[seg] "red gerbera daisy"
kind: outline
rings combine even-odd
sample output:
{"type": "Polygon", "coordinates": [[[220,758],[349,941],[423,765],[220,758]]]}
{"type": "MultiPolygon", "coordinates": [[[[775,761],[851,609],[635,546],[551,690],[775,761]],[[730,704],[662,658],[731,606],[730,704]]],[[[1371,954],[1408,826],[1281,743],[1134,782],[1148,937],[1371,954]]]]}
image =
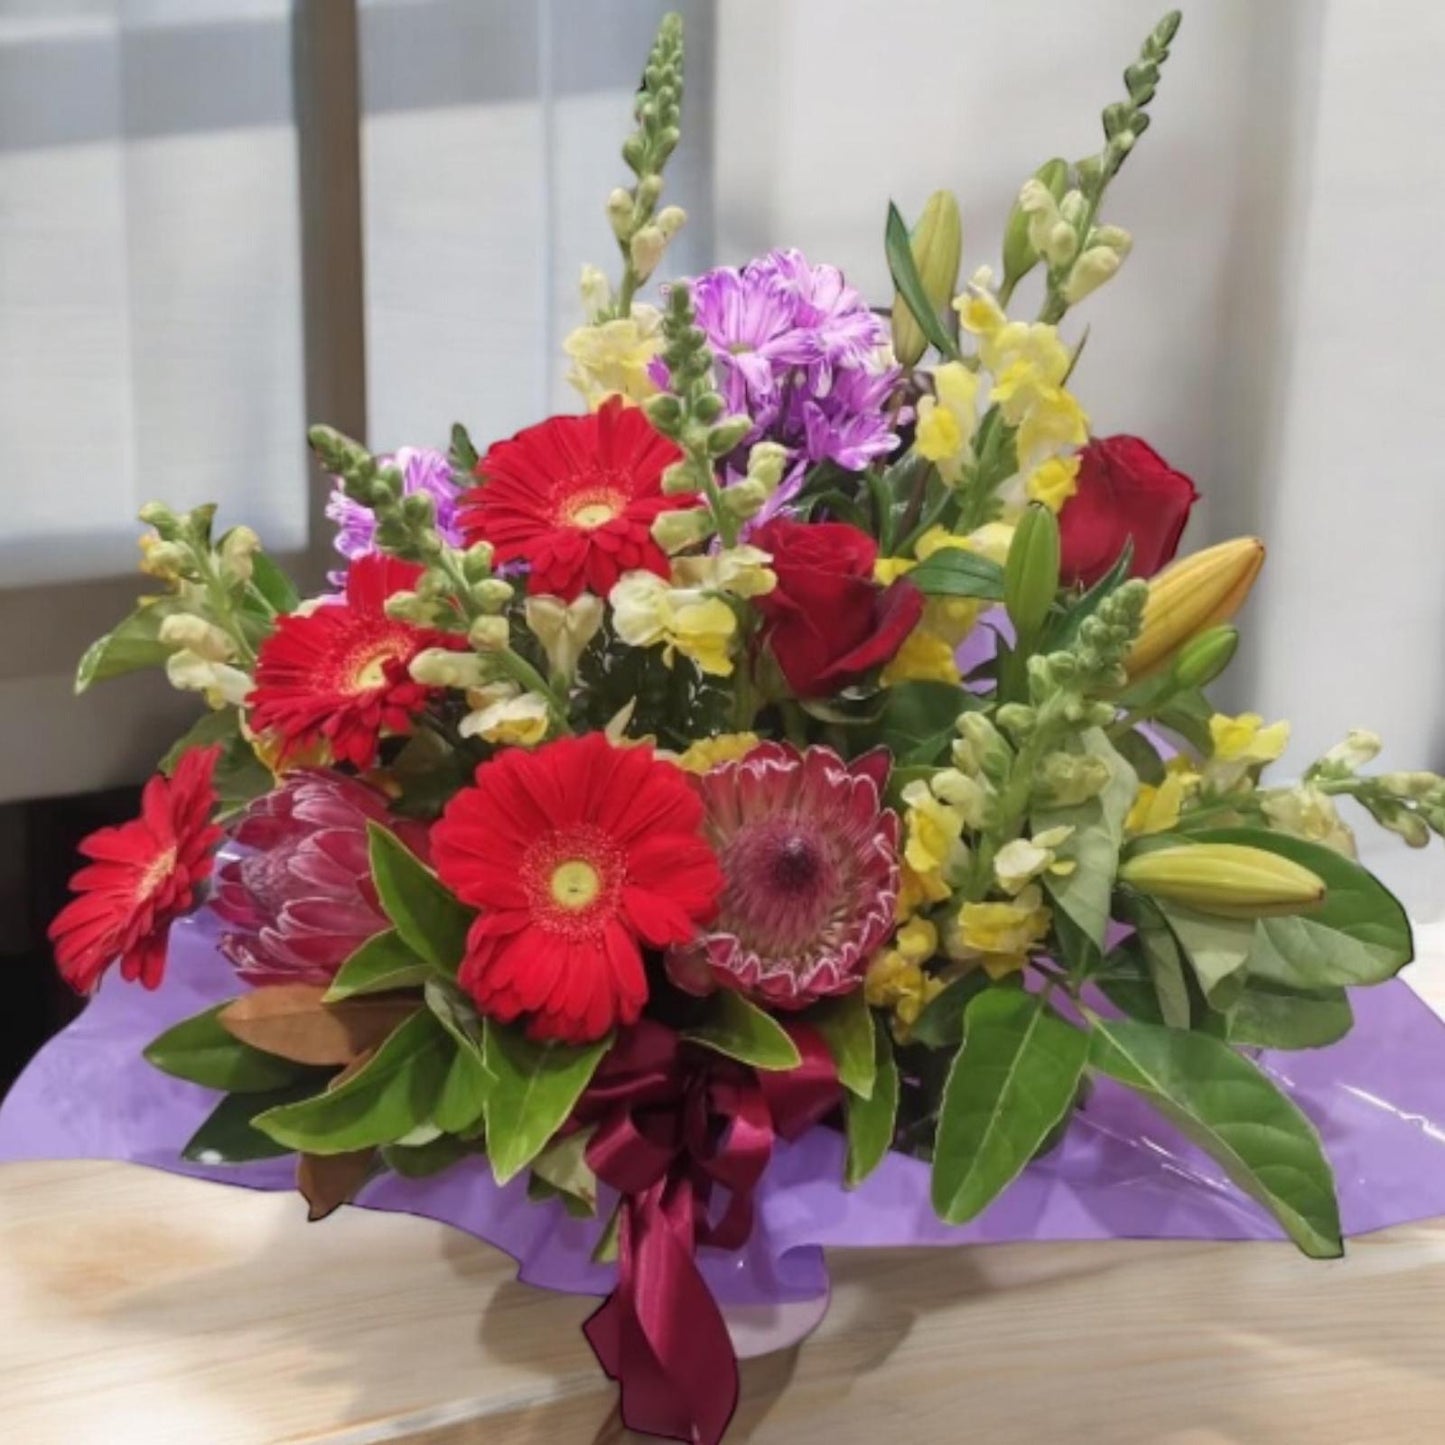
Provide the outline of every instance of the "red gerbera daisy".
{"type": "Polygon", "coordinates": [[[73,875],[70,888],[78,894],[56,917],[48,930],[60,974],[80,993],[92,993],[107,969],[118,959],[123,977],[154,990],[162,979],[170,924],[193,907],[197,888],[211,873],[213,851],[223,831],[209,820],[217,798],[211,783],[220,747],[186,751],[169,779],[159,774],[150,779],[143,790],[141,816],[124,824],[100,829],[81,842],[79,851],[93,861],[73,875]]]}
{"type": "Polygon", "coordinates": [[[666,496],[661,489],[662,471],[682,457],[679,449],[653,429],[643,412],[614,396],[592,415],[553,417],[491,447],[476,469],[486,483],[464,495],[460,517],[468,544],[485,539],[504,563],[522,561],[529,565],[528,591],[572,600],[585,590],[604,597],[624,572],[641,569],[668,576],[667,557],[650,536],[652,523],[664,511],[696,505],[696,493],[666,496]]]}
{"type": "Polygon", "coordinates": [[[254,688],[247,698],[251,725],[257,732],[274,732],[280,740],[281,762],[324,743],[334,760],[365,768],[374,763],[381,735],[409,733],[413,719],[435,690],[414,681],[407,670],[412,660],[427,647],[465,647],[461,638],[388,618],[384,609],[387,597],[413,587],[422,569],[383,554],[369,554],[350,564],[344,600],[325,603],[308,614],[284,615],[259,650],[254,688]]]}
{"type": "Polygon", "coordinates": [[[507,1022],[529,1014],[528,1032],[533,1038],[586,1042],[637,1020],[648,995],[640,945],[659,948],[688,941],[714,913],[723,882],[716,858],[700,834],[703,807],[685,775],[644,746],[617,748],[596,733],[562,739],[532,751],[511,748],[477,768],[476,785],[456,795],[431,833],[432,852],[439,874],[464,902],[483,910],[471,928],[459,979],[483,1013],[507,1022]]]}

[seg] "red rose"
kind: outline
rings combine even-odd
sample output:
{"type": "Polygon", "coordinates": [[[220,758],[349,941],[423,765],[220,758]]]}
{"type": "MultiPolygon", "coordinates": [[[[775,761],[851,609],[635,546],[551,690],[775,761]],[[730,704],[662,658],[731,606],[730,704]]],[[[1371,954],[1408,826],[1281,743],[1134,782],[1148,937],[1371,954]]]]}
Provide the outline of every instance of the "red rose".
{"type": "Polygon", "coordinates": [[[764,620],[763,634],[788,684],[798,697],[817,697],[836,692],[891,659],[918,622],[924,606],[921,593],[903,578],[884,589],[872,577],[878,550],[874,541],[860,530],[844,523],[805,524],[777,517],[755,531],[750,541],[770,554],[778,586],[756,602],[764,620]]]}
{"type": "Polygon", "coordinates": [[[1061,539],[1061,575],[1066,582],[1090,585],[1109,571],[1129,538],[1133,541],[1132,576],[1150,577],[1174,557],[1191,508],[1199,496],[1190,478],[1170,467],[1149,445],[1134,436],[1117,436],[1092,440],[1082,451],[1077,491],[1065,504],[1059,516],[1061,539]]]}

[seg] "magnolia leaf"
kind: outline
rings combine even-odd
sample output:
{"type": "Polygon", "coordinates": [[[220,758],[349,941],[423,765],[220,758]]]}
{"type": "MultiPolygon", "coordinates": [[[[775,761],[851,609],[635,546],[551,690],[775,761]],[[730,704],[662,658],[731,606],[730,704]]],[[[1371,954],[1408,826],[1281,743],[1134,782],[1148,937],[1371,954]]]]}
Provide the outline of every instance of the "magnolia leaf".
{"type": "Polygon", "coordinates": [[[1233,1044],[1287,1050],[1324,1047],[1346,1036],[1353,1023],[1353,1013],[1345,988],[1331,988],[1308,992],[1276,986],[1261,980],[1249,980],[1227,1015],[1221,1019],[1222,1036],[1233,1044]]]}
{"type": "Polygon", "coordinates": [[[925,338],[945,357],[958,360],[960,354],[958,344],[949,333],[929,297],[918,273],[908,228],[896,205],[890,202],[885,230],[885,256],[896,290],[914,317],[925,338]]]}
{"type": "Polygon", "coordinates": [[[1080,750],[1086,755],[1102,759],[1110,769],[1110,780],[1099,795],[1079,805],[1036,809],[1032,816],[1032,831],[1035,835],[1056,827],[1070,827],[1075,831],[1061,849],[1061,855],[1075,863],[1073,870],[1065,875],[1045,874],[1044,881],[1055,906],[1069,917],[1095,946],[1104,947],[1125,819],[1137,792],[1137,775],[1100,728],[1090,728],[1079,736],[1080,750]]]}
{"type": "Polygon", "coordinates": [[[932,1198],[935,1211],[947,1222],[957,1224],[975,1218],[1005,1189],[1040,1149],[1074,1102],[1088,1050],[1088,1035],[1061,1020],[1039,996],[1019,990],[988,989],[968,1005],[963,1043],[950,1071],[941,1102],[932,1169],[932,1198]]]}
{"type": "Polygon", "coordinates": [[[586,1151],[594,1130],[578,1130],[552,1141],[532,1162],[532,1173],[561,1193],[584,1204],[589,1214],[595,1214],[597,1206],[597,1178],[586,1159],[586,1151]]]}
{"type": "Polygon", "coordinates": [[[947,596],[973,598],[988,601],[1000,601],[1003,596],[1003,567],[985,556],[956,547],[946,547],[940,549],[907,573],[908,581],[927,596],[947,596]]]}
{"type": "Polygon", "coordinates": [[[1209,1005],[1222,1012],[1232,1006],[1245,984],[1246,974],[1245,965],[1255,939],[1256,920],[1232,918],[1199,912],[1180,904],[1153,899],[1152,904],[1168,926],[1189,964],[1209,1005]]]}
{"type": "Polygon", "coordinates": [[[300,1072],[294,1064],[251,1047],[230,1034],[220,1022],[220,1012],[229,1005],[223,1003],[170,1028],[144,1049],[144,1058],[162,1072],[209,1088],[230,1093],[257,1093],[277,1089],[295,1080],[300,1072]]]}
{"type": "Polygon", "coordinates": [[[963,1039],[965,1010],[973,998],[989,986],[988,975],[981,969],[973,969],[950,982],[923,1010],[910,1030],[909,1040],[936,1049],[955,1048],[963,1039]]]}
{"type": "Polygon", "coordinates": [[[885,690],[882,705],[866,736],[887,747],[894,758],[906,766],[930,765],[935,763],[957,736],[956,725],[961,714],[975,705],[972,695],[959,685],[941,681],[915,680],[897,684],[885,690]]]}
{"type": "Polygon", "coordinates": [[[404,943],[394,929],[388,929],[365,941],[342,964],[324,995],[324,1002],[335,1003],[354,996],[416,987],[434,976],[435,970],[404,943]]]}
{"type": "Polygon", "coordinates": [[[364,1051],[380,1045],[420,1005],[415,998],[360,998],[331,1003],[324,1002],[325,990],[319,985],[292,983],[264,986],[224,1006],[218,1018],[227,1032],[252,1047],[297,1063],[315,1065],[346,1065],[364,1051]]]}
{"type": "Polygon", "coordinates": [[[871,1095],[876,1075],[875,1038],[871,1012],[867,1004],[863,989],[859,987],[846,995],[821,1001],[804,1016],[804,1021],[818,1030],[826,1042],[842,1085],[852,1093],[866,1099],[871,1095]]]}
{"type": "Polygon", "coordinates": [[[532,1041],[518,1030],[489,1019],[484,1023],[484,1059],[493,1078],[487,1089],[484,1108],[488,1157],[498,1184],[505,1184],[534,1160],[564,1124],[613,1040],[611,1035],[590,1044],[578,1046],[532,1041]]]}
{"type": "Polygon", "coordinates": [[[1124,894],[1120,900],[1124,917],[1133,924],[1140,953],[1157,998],[1160,1019],[1171,1027],[1189,1028],[1192,1016],[1191,1001],[1179,942],[1159,907],[1142,895],[1124,894]]]}
{"type": "Polygon", "coordinates": [[[1236,828],[1195,834],[1196,841],[1239,844],[1272,851],[1314,872],[1327,885],[1324,903],[1305,914],[1260,919],[1248,961],[1249,976],[1281,985],[1308,989],[1377,984],[1395,976],[1413,957],[1413,941],[1406,911],[1388,889],[1357,863],[1321,845],[1264,829],[1236,828]]]}
{"type": "Polygon", "coordinates": [[[454,974],[463,956],[468,930],[474,916],[392,832],[373,822],[368,824],[371,872],[383,908],[400,939],[415,953],[438,969],[454,974]]]}
{"type": "Polygon", "coordinates": [[[796,1045],[781,1025],[768,1014],[734,990],[722,989],[713,995],[709,1017],[700,1025],[684,1033],[683,1037],[758,1069],[786,1071],[798,1067],[802,1060],[796,1045]]]}
{"type": "Polygon", "coordinates": [[[1218,1162],[1237,1186],[1268,1208],[1303,1252],[1316,1258],[1338,1257],[1342,1251],[1338,1210],[1330,1168],[1313,1127],[1303,1113],[1260,1070],[1225,1043],[1205,1034],[1170,1029],[1136,1021],[1095,1019],[1088,1065],[1142,1096],[1218,1162]]]}
{"type": "Polygon", "coordinates": [[[224,1097],[187,1143],[182,1152],[182,1158],[205,1165],[234,1164],[280,1156],[293,1151],[251,1126],[253,1117],[269,1108],[315,1095],[324,1087],[323,1076],[311,1076],[281,1088],[261,1093],[235,1093],[224,1097]]]}
{"type": "Polygon", "coordinates": [[[315,1222],[324,1219],[342,1205],[351,1201],[367,1179],[376,1154],[375,1148],[367,1148],[352,1152],[326,1155],[302,1154],[297,1164],[297,1188],[308,1203],[308,1221],[315,1222]]]}
{"type": "Polygon", "coordinates": [[[369,1057],[339,1074],[326,1093],[315,1098],[269,1110],[254,1121],[257,1128],[303,1153],[339,1154],[397,1142],[430,1121],[448,1069],[454,1045],[429,1011],[417,1010],[369,1057]]]}
{"type": "Polygon", "coordinates": [[[491,1079],[480,1054],[474,1047],[458,1047],[451,1061],[433,1113],[433,1120],[438,1127],[450,1134],[462,1134],[483,1118],[485,1102],[491,1079]]]}
{"type": "Polygon", "coordinates": [[[865,1180],[883,1160],[893,1143],[899,1097],[899,1077],[891,1039],[881,1019],[873,1019],[875,1074],[873,1088],[866,1098],[851,1094],[845,1095],[844,1104],[847,1151],[844,1175],[846,1188],[855,1188],[865,1180]]]}
{"type": "Polygon", "coordinates": [[[74,685],[76,694],[84,693],[93,683],[150,666],[163,666],[173,649],[159,641],[160,626],[166,617],[178,609],[180,601],[172,596],[144,598],[140,605],[113,630],[92,644],[83,655],[78,666],[74,685]]]}

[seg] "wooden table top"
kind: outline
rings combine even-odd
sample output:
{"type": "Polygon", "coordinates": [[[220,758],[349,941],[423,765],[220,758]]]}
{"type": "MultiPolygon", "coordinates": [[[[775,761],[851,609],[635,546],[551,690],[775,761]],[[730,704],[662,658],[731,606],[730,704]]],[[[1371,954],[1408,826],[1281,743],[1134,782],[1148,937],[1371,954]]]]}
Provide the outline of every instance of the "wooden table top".
{"type": "MultiPolygon", "coordinates": [[[[0,1438],[21,1445],[275,1445],[279,1442],[435,1445],[601,1445],[633,1438],[616,1423],[613,1392],[577,1328],[594,1303],[517,1285],[509,1260],[489,1247],[433,1222],[348,1209],[310,1228],[300,1199],[193,1181],[125,1165],[70,1162],[3,1166],[0,1183],[0,1438]]],[[[1124,1242],[845,1252],[833,1255],[834,1303],[821,1329],[799,1348],[743,1363],[743,1397],[729,1445],[872,1445],[875,1441],[1183,1445],[1263,1441],[1273,1445],[1410,1445],[1445,1438],[1445,1219],[1352,1241],[1345,1261],[1313,1264],[1286,1245],[1124,1242]]],[[[1445,966],[1423,988],[1445,1004],[1445,966]]]]}

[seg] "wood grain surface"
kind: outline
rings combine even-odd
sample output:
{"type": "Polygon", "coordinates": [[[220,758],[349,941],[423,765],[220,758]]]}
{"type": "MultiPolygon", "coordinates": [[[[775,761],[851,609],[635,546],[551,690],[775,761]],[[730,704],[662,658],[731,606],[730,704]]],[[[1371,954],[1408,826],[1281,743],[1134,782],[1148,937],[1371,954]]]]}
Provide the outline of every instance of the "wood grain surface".
{"type": "MultiPolygon", "coordinates": [[[[504,1255],[432,1221],[349,1210],[309,1227],[301,1200],[172,1177],[131,1165],[67,1162],[0,1167],[0,1440],[21,1445],[275,1445],[279,1442],[434,1445],[599,1445],[633,1438],[616,1423],[612,1393],[577,1328],[593,1303],[519,1286],[504,1255]]],[[[833,1306],[820,1330],[799,1348],[743,1364],[743,1401],[728,1445],[931,1445],[936,1442],[1192,1445],[1250,1441],[1279,1445],[1411,1445],[1445,1439],[1445,1219],[1353,1241],[1344,1262],[1310,1263],[1285,1245],[1124,1242],[835,1253],[833,1306]]],[[[1445,965],[1421,992],[1445,995],[1445,965]]]]}

